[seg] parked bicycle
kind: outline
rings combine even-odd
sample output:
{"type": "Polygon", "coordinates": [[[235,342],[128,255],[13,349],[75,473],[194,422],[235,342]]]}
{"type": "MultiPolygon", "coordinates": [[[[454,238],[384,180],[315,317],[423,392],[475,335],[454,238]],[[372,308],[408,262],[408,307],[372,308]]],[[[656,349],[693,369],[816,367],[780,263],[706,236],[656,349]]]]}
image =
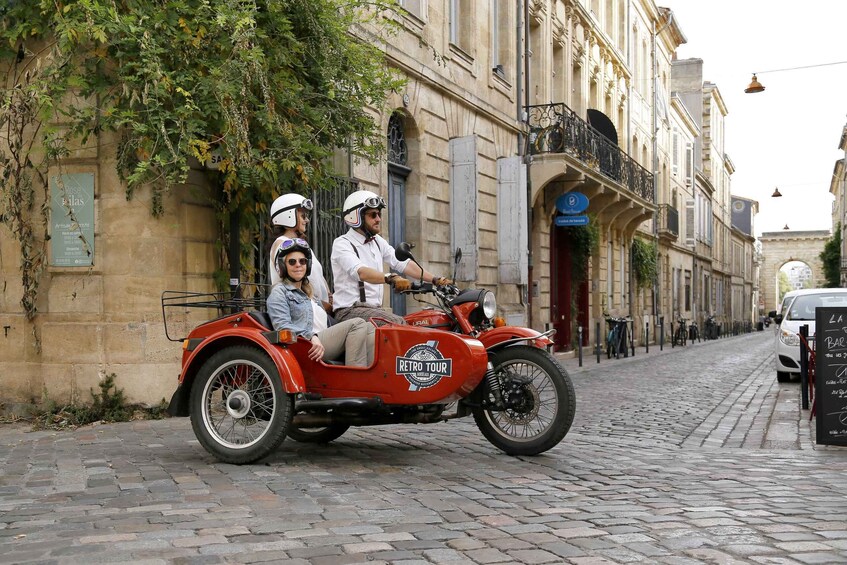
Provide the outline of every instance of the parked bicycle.
{"type": "Polygon", "coordinates": [[[607,358],[611,358],[613,354],[617,360],[622,353],[624,357],[629,357],[629,342],[631,338],[628,328],[629,319],[625,318],[606,317],[606,321],[609,327],[606,342],[607,358]]]}
{"type": "Polygon", "coordinates": [[[698,327],[696,321],[692,321],[688,327],[688,337],[692,345],[695,341],[701,341],[698,327]]]}
{"type": "Polygon", "coordinates": [[[681,317],[678,320],[678,324],[673,336],[672,342],[672,346],[678,346],[676,345],[684,346],[686,345],[687,337],[687,333],[686,320],[681,317]]]}

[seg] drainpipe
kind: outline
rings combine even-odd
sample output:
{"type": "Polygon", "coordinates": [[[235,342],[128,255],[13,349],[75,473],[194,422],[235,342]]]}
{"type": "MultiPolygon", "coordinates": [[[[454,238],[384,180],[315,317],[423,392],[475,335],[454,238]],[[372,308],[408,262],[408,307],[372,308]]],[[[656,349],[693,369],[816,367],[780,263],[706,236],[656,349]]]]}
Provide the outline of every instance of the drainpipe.
{"type": "MultiPolygon", "coordinates": [[[[658,78],[657,37],[670,25],[673,19],[673,12],[668,10],[668,20],[657,30],[655,21],[652,22],[651,39],[652,78],[651,82],[652,93],[651,129],[652,155],[653,195],[653,202],[656,207],[653,220],[653,238],[657,253],[659,248],[658,237],[658,224],[659,220],[658,207],[659,203],[658,168],[658,118],[657,114],[658,94],[658,78]]],[[[658,297],[660,289],[658,281],[654,281],[653,286],[652,311],[654,320],[654,327],[657,327],[658,309],[658,297]]]]}
{"type": "MultiPolygon", "coordinates": [[[[528,6],[529,0],[518,0],[518,16],[517,39],[518,43],[516,53],[521,53],[521,35],[523,35],[523,93],[518,92],[519,119],[528,126],[529,122],[528,105],[529,107],[530,67],[529,26],[529,10],[528,6]],[[523,98],[523,107],[520,106],[523,98]]],[[[527,295],[527,326],[532,328],[532,281],[529,275],[533,269],[532,237],[533,207],[531,198],[532,194],[531,167],[532,157],[526,149],[528,144],[524,143],[521,149],[526,165],[527,234],[528,238],[527,261],[528,276],[526,289],[527,295]]],[[[520,84],[520,77],[518,77],[518,84],[520,84]]],[[[518,56],[518,61],[522,58],[518,56]]]]}

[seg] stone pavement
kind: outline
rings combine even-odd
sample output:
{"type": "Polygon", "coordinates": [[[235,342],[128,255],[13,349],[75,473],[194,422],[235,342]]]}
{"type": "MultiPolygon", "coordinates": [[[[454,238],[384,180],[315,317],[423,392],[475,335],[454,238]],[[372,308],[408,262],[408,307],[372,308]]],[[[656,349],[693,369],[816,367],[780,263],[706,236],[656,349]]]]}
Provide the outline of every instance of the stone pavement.
{"type": "Polygon", "coordinates": [[[432,425],[356,428],[326,447],[285,442],[279,451],[259,464],[240,467],[216,463],[195,441],[187,418],[94,426],[69,432],[29,432],[19,426],[0,426],[0,563],[238,563],[269,562],[324,565],[360,563],[434,564],[557,563],[586,564],[617,563],[847,563],[847,449],[815,445],[807,413],[799,410],[797,383],[776,384],[770,331],[650,353],[619,360],[564,360],[577,390],[577,418],[562,444],[540,457],[508,457],[488,444],[469,420],[432,425]]]}

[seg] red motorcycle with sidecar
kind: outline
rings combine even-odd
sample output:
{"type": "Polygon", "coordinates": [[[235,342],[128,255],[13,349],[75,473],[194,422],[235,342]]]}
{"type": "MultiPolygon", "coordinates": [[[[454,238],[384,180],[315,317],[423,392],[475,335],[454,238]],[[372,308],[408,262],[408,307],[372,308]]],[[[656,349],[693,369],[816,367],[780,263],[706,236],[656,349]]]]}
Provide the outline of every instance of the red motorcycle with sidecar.
{"type": "MultiPolygon", "coordinates": [[[[414,283],[408,292],[428,304],[426,308],[406,316],[407,326],[376,319],[374,361],[370,367],[353,367],[308,359],[310,342],[285,330],[275,331],[265,310],[264,285],[244,284],[231,293],[197,293],[166,290],[161,297],[167,339],[183,342],[183,356],[179,385],[168,406],[169,415],[190,417],[196,437],[205,449],[224,463],[243,464],[254,462],[276,450],[286,437],[302,442],[325,443],[336,439],[352,426],[437,423],[471,415],[487,440],[509,455],[535,455],[555,447],[567,434],[575,415],[575,393],[568,374],[548,351],[551,332],[541,333],[528,328],[507,326],[495,317],[496,301],[491,291],[414,283]],[[214,309],[223,315],[198,325],[185,338],[172,338],[168,332],[168,319],[180,318],[188,325],[194,308],[214,309]]],[[[412,259],[410,244],[403,243],[395,250],[399,260],[412,259]]]]}

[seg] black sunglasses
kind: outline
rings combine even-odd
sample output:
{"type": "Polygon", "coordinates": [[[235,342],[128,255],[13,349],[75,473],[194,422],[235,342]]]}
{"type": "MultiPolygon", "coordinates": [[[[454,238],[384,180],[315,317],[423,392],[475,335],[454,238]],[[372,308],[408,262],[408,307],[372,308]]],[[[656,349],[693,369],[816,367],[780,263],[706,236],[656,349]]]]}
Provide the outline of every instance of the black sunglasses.
{"type": "Polygon", "coordinates": [[[289,266],[294,266],[298,264],[299,262],[299,265],[307,265],[308,261],[308,259],[304,257],[305,258],[290,258],[286,261],[289,266]]]}

